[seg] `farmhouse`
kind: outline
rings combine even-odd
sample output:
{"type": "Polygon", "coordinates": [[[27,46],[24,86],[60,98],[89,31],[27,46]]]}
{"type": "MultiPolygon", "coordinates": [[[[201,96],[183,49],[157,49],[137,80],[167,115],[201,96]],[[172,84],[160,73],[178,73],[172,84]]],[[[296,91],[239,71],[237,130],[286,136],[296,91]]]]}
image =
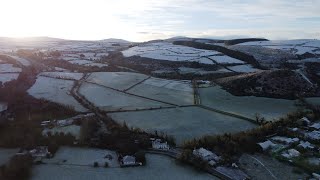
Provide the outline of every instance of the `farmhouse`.
{"type": "Polygon", "coordinates": [[[193,155],[194,155],[206,161],[212,161],[210,160],[218,161],[220,160],[219,156],[218,156],[212,152],[203,148],[201,148],[193,150],[193,155]]]}
{"type": "Polygon", "coordinates": [[[162,143],[161,140],[162,139],[157,139],[153,141],[152,142],[152,147],[153,149],[164,150],[169,150],[170,147],[169,146],[167,142],[162,143]]]}

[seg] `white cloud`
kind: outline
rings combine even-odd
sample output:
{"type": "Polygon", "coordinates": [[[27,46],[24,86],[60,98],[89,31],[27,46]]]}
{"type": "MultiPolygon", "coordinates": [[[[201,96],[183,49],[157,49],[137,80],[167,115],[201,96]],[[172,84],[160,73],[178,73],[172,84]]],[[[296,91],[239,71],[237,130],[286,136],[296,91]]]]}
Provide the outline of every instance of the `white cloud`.
{"type": "Polygon", "coordinates": [[[110,0],[11,0],[0,1],[0,19],[1,25],[0,32],[0,36],[50,36],[75,39],[99,39],[112,37],[138,41],[148,40],[155,38],[165,38],[176,35],[199,36],[228,36],[232,35],[257,36],[261,36],[273,39],[284,38],[319,38],[320,20],[320,0],[307,0],[303,1],[297,0],[224,0],[160,0],[118,0],[116,1],[110,0]],[[150,32],[144,34],[138,32],[150,32]]]}

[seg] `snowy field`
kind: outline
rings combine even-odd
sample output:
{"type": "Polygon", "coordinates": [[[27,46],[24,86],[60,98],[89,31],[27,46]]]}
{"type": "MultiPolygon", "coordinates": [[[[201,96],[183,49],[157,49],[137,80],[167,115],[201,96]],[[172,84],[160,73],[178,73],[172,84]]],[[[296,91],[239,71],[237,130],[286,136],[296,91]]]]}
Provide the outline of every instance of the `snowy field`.
{"type": "Polygon", "coordinates": [[[273,120],[274,118],[278,118],[283,116],[290,112],[294,111],[298,108],[293,104],[295,104],[295,100],[289,100],[269,98],[262,97],[246,96],[234,96],[221,88],[220,86],[216,85],[215,87],[205,88],[199,88],[201,99],[201,103],[206,106],[218,109],[224,111],[240,115],[251,118],[255,118],[255,114],[258,113],[264,117],[268,120],[273,120]]]}
{"type": "Polygon", "coordinates": [[[173,43],[163,42],[159,42],[157,43],[150,43],[137,46],[131,48],[122,52],[125,57],[137,56],[160,60],[177,61],[193,61],[205,64],[212,64],[214,63],[206,58],[201,58],[205,56],[210,56],[220,54],[219,52],[215,51],[206,50],[202,50],[184,46],[176,45],[171,44],[173,43]]]}
{"type": "Polygon", "coordinates": [[[64,80],[58,79],[39,76],[36,81],[34,85],[28,90],[28,93],[36,98],[41,99],[41,98],[61,104],[72,107],[77,111],[81,112],[85,112],[88,110],[85,108],[79,103],[74,99],[70,93],[70,91],[74,83],[74,81],[68,80],[64,80]]]}
{"type": "Polygon", "coordinates": [[[129,90],[130,93],[158,100],[174,104],[183,105],[192,105],[194,100],[193,97],[193,90],[192,86],[190,82],[180,81],[170,80],[155,78],[151,78],[129,90]]]}
{"type": "Polygon", "coordinates": [[[309,39],[309,40],[304,39],[300,40],[293,40],[265,41],[248,42],[240,44],[241,45],[260,46],[266,47],[274,49],[278,49],[291,52],[292,53],[300,55],[308,52],[313,54],[318,53],[319,55],[320,41],[320,40],[313,40],[309,39]]]}
{"type": "Polygon", "coordinates": [[[84,180],[126,180],[128,179],[133,180],[164,180],[162,179],[171,180],[216,180],[217,178],[203,172],[197,171],[188,166],[181,166],[176,163],[175,160],[168,157],[157,155],[151,155],[147,154],[146,157],[147,162],[145,166],[140,167],[118,168],[96,168],[76,166],[72,166],[42,165],[34,166],[31,180],[71,180],[69,179],[84,180]]]}
{"type": "Polygon", "coordinates": [[[17,67],[15,67],[11,64],[0,64],[0,73],[18,73],[22,71],[22,69],[17,67]]]}
{"type": "Polygon", "coordinates": [[[122,110],[127,110],[142,109],[154,107],[154,108],[163,107],[167,107],[171,105],[169,105],[154,101],[134,96],[130,95],[117,91],[103,87],[93,84],[87,83],[83,83],[81,87],[80,88],[79,93],[83,95],[86,99],[93,103],[96,106],[102,108],[102,109],[107,111],[122,110]]]}
{"type": "Polygon", "coordinates": [[[91,166],[93,167],[94,162],[98,162],[99,166],[104,166],[106,161],[109,165],[109,167],[119,167],[119,165],[116,152],[102,149],[88,148],[67,147],[65,146],[66,147],[61,147],[56,153],[52,159],[46,159],[45,162],[49,164],[56,163],[64,165],[70,165],[87,166],[91,166]],[[110,159],[106,158],[107,155],[111,155],[113,159],[110,159]],[[62,161],[67,160],[64,162],[62,161]]]}
{"type": "Polygon", "coordinates": [[[66,134],[71,133],[69,134],[73,135],[78,141],[80,137],[80,131],[81,127],[76,125],[68,125],[70,126],[59,127],[55,127],[51,129],[47,128],[42,131],[42,133],[44,136],[48,135],[49,132],[53,135],[57,133],[58,133],[58,134],[62,132],[62,133],[66,134]]]}
{"type": "Polygon", "coordinates": [[[246,64],[247,65],[243,65],[229,66],[226,68],[230,68],[228,69],[232,70],[236,72],[243,73],[247,73],[259,71],[259,69],[253,68],[252,65],[246,64]]]}
{"type": "Polygon", "coordinates": [[[83,73],[78,73],[62,72],[43,72],[38,75],[48,77],[60,79],[75,80],[79,80],[83,77],[83,73]]]}
{"type": "Polygon", "coordinates": [[[166,133],[175,137],[178,144],[182,144],[184,141],[193,139],[194,138],[200,138],[201,136],[213,134],[214,135],[228,133],[232,133],[247,130],[256,127],[255,125],[247,121],[224,115],[207,110],[197,107],[186,107],[184,108],[180,108],[164,109],[148,111],[129,112],[115,113],[109,113],[110,116],[116,121],[121,124],[125,121],[129,127],[137,127],[145,130],[149,132],[154,132],[155,130],[166,133]]]}
{"type": "Polygon", "coordinates": [[[8,149],[0,148],[0,166],[5,164],[9,161],[11,157],[15,155],[18,151],[18,149],[8,149]]]}
{"type": "Polygon", "coordinates": [[[219,64],[244,64],[246,63],[242,61],[225,55],[221,56],[211,56],[210,58],[217,62],[219,64]]]}
{"type": "Polygon", "coordinates": [[[90,82],[98,84],[116,89],[120,90],[124,90],[142,81],[147,78],[149,77],[143,74],[134,73],[126,72],[94,72],[96,73],[92,73],[86,80],[88,82],[90,82]]]}
{"type": "Polygon", "coordinates": [[[7,82],[11,82],[10,81],[18,79],[19,75],[19,73],[2,73],[4,74],[0,74],[0,82],[3,84],[7,82]]]}

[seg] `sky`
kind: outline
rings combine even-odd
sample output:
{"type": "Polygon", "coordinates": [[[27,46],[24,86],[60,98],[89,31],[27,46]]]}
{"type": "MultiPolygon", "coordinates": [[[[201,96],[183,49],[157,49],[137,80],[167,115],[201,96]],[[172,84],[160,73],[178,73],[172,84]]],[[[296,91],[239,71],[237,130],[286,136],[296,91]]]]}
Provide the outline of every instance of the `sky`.
{"type": "Polygon", "coordinates": [[[178,36],[184,36],[202,38],[218,38],[261,37],[272,39],[320,39],[320,0],[0,0],[0,37],[22,37],[45,36],[60,38],[79,40],[97,40],[111,38],[118,38],[133,41],[144,41],[154,39],[163,39],[178,36]]]}

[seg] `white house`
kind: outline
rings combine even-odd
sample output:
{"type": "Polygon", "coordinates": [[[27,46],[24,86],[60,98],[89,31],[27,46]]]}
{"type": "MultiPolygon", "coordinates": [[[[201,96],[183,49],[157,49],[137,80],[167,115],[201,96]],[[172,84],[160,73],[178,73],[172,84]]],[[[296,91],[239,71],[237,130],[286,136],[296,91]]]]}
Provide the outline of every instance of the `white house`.
{"type": "Polygon", "coordinates": [[[273,143],[269,140],[267,140],[267,141],[259,143],[258,144],[264,151],[268,150],[268,149],[273,147],[277,145],[273,143]]]}
{"type": "Polygon", "coordinates": [[[194,155],[206,161],[210,161],[212,160],[217,161],[221,160],[219,159],[221,158],[212,152],[203,148],[201,148],[193,150],[193,155],[194,155]]]}
{"type": "Polygon", "coordinates": [[[136,158],[133,156],[132,156],[126,155],[128,156],[124,156],[122,160],[122,164],[125,165],[135,165],[136,163],[136,158]]]}
{"type": "Polygon", "coordinates": [[[167,142],[163,142],[162,144],[161,139],[154,139],[156,140],[152,141],[152,148],[154,149],[165,150],[169,150],[170,147],[169,146],[167,142]]]}
{"type": "Polygon", "coordinates": [[[58,120],[57,123],[58,126],[65,126],[72,125],[74,120],[72,119],[67,119],[63,120],[58,120]]]}

